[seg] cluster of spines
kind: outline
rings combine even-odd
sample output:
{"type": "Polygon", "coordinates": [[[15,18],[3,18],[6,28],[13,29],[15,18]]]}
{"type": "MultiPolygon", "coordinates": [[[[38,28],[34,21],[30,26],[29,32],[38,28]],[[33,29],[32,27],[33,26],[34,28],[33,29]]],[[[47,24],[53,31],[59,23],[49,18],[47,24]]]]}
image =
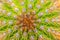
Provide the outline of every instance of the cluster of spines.
{"type": "MultiPolygon", "coordinates": [[[[42,4],[41,5],[37,5],[37,3],[39,3],[39,2],[37,2],[37,0],[30,0],[30,1],[27,0],[24,0],[26,2],[24,3],[23,0],[21,4],[17,0],[13,0],[13,2],[11,0],[9,0],[5,2],[3,1],[3,3],[1,3],[1,5],[4,6],[0,8],[0,10],[1,12],[0,13],[1,15],[0,15],[0,23],[2,24],[0,25],[1,27],[0,27],[0,31],[2,31],[3,32],[3,35],[7,36],[8,38],[6,38],[6,40],[10,40],[11,37],[13,37],[12,40],[16,38],[16,40],[20,40],[20,38],[21,38],[21,40],[23,40],[25,39],[28,40],[29,38],[32,38],[30,40],[34,40],[34,38],[36,38],[35,40],[37,40],[37,37],[36,36],[40,36],[38,38],[40,38],[40,39],[44,37],[45,38],[47,37],[47,39],[46,40],[50,39],[50,40],[54,40],[51,33],[47,33],[47,31],[50,32],[51,30],[50,27],[57,29],[57,28],[59,28],[60,25],[56,23],[58,21],[60,20],[58,18],[54,18],[57,17],[58,14],[59,14],[59,12],[56,12],[52,6],[51,8],[49,6],[51,6],[52,4],[50,5],[51,2],[50,2],[50,0],[48,1],[48,0],[46,0],[47,1],[47,3],[44,3],[44,1],[42,0],[42,1],[40,0],[42,4]],[[37,31],[35,30],[36,32],[38,31],[38,33],[37,34],[34,34],[34,32],[31,33],[29,32],[27,34],[26,32],[21,32],[19,29],[16,31],[17,27],[14,30],[16,19],[15,18],[16,18],[16,15],[20,15],[21,14],[21,12],[26,12],[26,11],[29,12],[29,11],[38,11],[36,12],[37,17],[40,19],[38,21],[42,23],[38,24],[38,27],[36,27],[37,28],[37,31]],[[28,38],[23,37],[23,36],[30,35],[30,36],[28,36],[28,38]],[[22,36],[22,38],[20,37],[20,38],[16,38],[16,37],[19,37],[20,34],[22,36]],[[6,35],[5,35],[5,30],[8,31],[6,32],[6,35]],[[49,11],[53,10],[52,12],[49,11]],[[31,1],[31,4],[30,4],[30,1],[31,1]],[[7,34],[7,33],[10,33],[10,34],[7,34]],[[14,36],[16,34],[16,37],[14,36]],[[41,36],[40,34],[42,34],[41,36]],[[50,20],[53,19],[53,20],[50,20]],[[31,5],[31,4],[33,4],[31,5]],[[3,8],[1,9],[1,8],[3,8]],[[46,13],[48,13],[46,14],[46,13]],[[45,20],[45,19],[47,19],[45,20]],[[55,20],[55,19],[57,19],[55,20]],[[40,20],[42,20],[40,21],[40,20]],[[5,24],[7,24],[5,25],[5,24]],[[55,26],[53,27],[53,26],[55,26]],[[46,30],[48,30],[46,31],[46,30]],[[18,2],[18,3],[17,2],[18,2]],[[33,3],[32,2],[33,2],[33,3]],[[28,4],[29,3],[29,4],[28,4]],[[30,4],[30,5],[29,4],[30,4]],[[49,8],[50,8],[50,9],[49,8]],[[12,30],[13,30],[13,31],[12,30]],[[37,35],[38,34],[38,35],[37,35]],[[35,35],[35,36],[34,36],[35,35]],[[42,36],[43,36],[43,37],[42,36]],[[9,38],[10,37],[10,38],[9,38]]],[[[55,35],[56,32],[54,32],[54,30],[52,30],[55,35]]],[[[21,1],[21,0],[20,0],[21,1]]],[[[17,26],[17,25],[16,25],[17,26]]]]}

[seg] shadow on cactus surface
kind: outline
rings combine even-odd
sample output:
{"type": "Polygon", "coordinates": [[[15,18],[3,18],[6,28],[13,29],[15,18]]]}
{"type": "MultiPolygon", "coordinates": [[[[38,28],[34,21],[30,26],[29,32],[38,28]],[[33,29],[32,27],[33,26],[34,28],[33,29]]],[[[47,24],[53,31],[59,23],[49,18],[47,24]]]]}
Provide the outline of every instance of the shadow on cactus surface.
{"type": "Polygon", "coordinates": [[[0,0],[0,40],[60,40],[60,0],[0,0]]]}

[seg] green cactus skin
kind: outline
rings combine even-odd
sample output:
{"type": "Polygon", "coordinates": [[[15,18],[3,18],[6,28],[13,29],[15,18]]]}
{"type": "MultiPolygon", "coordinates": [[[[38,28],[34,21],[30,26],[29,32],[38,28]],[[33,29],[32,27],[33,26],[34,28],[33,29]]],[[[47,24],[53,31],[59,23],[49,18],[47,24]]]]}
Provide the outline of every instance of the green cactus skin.
{"type": "Polygon", "coordinates": [[[60,40],[56,38],[58,37],[54,36],[58,34],[57,33],[59,34],[60,28],[60,20],[59,22],[60,18],[59,20],[60,11],[59,13],[60,10],[57,9],[57,6],[54,6],[54,4],[53,0],[1,0],[0,3],[0,37],[1,35],[0,40],[60,40]]]}

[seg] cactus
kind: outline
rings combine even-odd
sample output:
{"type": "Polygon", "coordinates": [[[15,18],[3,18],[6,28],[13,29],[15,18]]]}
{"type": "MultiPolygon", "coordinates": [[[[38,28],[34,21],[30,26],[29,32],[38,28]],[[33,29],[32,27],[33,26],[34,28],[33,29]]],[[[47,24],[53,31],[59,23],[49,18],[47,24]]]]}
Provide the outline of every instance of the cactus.
{"type": "Polygon", "coordinates": [[[55,0],[0,0],[0,40],[60,40],[60,11],[59,13],[60,9],[60,2],[59,4],[60,1],[59,0],[55,1],[57,0],[53,1],[55,0]]]}

